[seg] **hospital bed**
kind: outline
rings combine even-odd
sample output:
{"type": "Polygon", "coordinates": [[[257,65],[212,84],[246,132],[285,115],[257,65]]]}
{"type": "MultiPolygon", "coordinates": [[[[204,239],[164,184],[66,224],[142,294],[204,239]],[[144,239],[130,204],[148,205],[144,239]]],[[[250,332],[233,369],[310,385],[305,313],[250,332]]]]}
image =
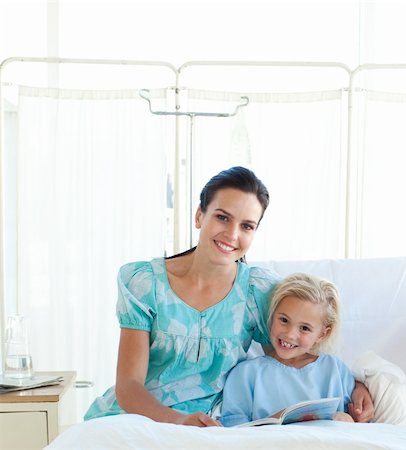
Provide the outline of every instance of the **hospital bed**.
{"type": "MultiPolygon", "coordinates": [[[[350,450],[406,449],[406,353],[404,348],[406,341],[406,257],[390,258],[295,261],[264,261],[251,263],[275,270],[283,276],[297,271],[312,273],[332,280],[339,288],[342,300],[342,328],[337,353],[352,369],[357,378],[367,385],[373,398],[376,412],[374,422],[365,424],[329,421],[313,421],[287,425],[277,425],[247,428],[227,428],[217,427],[205,428],[159,423],[139,415],[127,414],[96,419],[71,426],[55,439],[45,450],[90,449],[115,449],[119,450],[142,449],[269,449],[310,450],[325,449],[350,450]]],[[[262,350],[255,346],[251,351],[254,356],[262,350]]],[[[278,386],[278,389],[290,387],[278,386]]]]}

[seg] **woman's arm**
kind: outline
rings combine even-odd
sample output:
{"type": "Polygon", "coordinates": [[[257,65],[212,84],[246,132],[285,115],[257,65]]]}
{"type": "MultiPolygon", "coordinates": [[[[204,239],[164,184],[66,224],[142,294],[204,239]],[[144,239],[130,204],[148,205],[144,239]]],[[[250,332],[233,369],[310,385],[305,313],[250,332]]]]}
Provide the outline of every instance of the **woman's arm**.
{"type": "Polygon", "coordinates": [[[218,425],[218,422],[212,419],[204,413],[198,413],[186,415],[163,405],[144,387],[148,367],[149,355],[149,333],[145,331],[139,330],[127,329],[123,328],[121,332],[118,356],[116,384],[116,395],[118,403],[122,409],[129,413],[133,413],[143,415],[149,417],[155,421],[179,424],[201,426],[199,427],[218,425]]]}
{"type": "Polygon", "coordinates": [[[374,416],[374,406],[369,392],[365,385],[361,383],[356,381],[354,389],[352,395],[352,403],[349,403],[348,406],[349,413],[355,422],[368,422],[372,420],[374,416]]]}

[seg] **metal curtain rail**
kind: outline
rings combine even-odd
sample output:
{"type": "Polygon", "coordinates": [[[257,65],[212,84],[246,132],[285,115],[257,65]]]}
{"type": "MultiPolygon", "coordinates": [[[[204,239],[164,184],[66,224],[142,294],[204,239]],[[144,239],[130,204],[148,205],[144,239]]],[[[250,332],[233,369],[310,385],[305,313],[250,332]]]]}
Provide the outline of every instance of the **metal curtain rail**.
{"type": "Polygon", "coordinates": [[[11,57],[4,60],[0,63],[0,72],[7,65],[14,62],[32,62],[37,63],[76,64],[107,65],[125,65],[132,66],[136,65],[153,66],[164,66],[171,70],[177,75],[178,71],[175,66],[167,62],[163,61],[136,60],[110,59],[98,59],[76,58],[39,57],[11,57]]]}
{"type": "Polygon", "coordinates": [[[349,76],[352,70],[345,64],[338,62],[309,61],[262,61],[258,60],[246,61],[238,60],[220,61],[198,60],[192,60],[184,63],[178,68],[179,75],[186,67],[197,66],[231,66],[274,67],[333,67],[340,68],[347,72],[349,76]]]}

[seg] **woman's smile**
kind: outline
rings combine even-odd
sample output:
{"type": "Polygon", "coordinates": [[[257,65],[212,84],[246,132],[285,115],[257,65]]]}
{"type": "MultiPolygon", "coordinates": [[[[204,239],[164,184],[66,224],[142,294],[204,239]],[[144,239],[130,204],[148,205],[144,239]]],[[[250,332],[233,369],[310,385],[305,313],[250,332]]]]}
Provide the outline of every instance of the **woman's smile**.
{"type": "Polygon", "coordinates": [[[225,253],[230,253],[236,250],[237,250],[237,248],[229,245],[221,241],[215,240],[214,241],[214,242],[218,248],[222,251],[227,252],[225,253]]]}

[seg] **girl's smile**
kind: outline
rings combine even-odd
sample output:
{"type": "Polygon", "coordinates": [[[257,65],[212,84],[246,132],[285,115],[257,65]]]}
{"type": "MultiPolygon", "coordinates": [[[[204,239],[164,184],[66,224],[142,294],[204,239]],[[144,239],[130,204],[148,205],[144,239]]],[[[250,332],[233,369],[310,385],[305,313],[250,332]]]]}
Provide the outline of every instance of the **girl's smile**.
{"type": "Polygon", "coordinates": [[[274,349],[271,355],[276,359],[285,364],[301,367],[304,361],[308,362],[309,358],[316,358],[311,354],[314,345],[320,342],[327,337],[329,333],[329,329],[324,326],[325,311],[323,306],[299,298],[294,296],[287,296],[281,300],[274,313],[270,333],[271,341],[274,349]]]}

